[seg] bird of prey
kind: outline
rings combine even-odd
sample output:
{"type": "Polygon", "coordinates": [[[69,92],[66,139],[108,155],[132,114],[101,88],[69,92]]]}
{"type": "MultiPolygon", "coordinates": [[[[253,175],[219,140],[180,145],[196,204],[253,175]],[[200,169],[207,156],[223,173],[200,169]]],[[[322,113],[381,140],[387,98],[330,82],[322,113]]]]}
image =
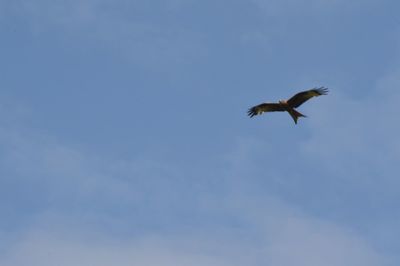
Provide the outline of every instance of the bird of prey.
{"type": "Polygon", "coordinates": [[[314,88],[306,91],[300,92],[295,95],[288,100],[279,100],[278,103],[263,103],[250,108],[248,111],[248,115],[251,117],[262,114],[262,113],[267,112],[285,111],[289,113],[293,119],[296,125],[299,117],[307,117],[302,114],[295,109],[308,100],[313,97],[324,95],[328,94],[328,89],[324,87],[319,88],[314,88]]]}

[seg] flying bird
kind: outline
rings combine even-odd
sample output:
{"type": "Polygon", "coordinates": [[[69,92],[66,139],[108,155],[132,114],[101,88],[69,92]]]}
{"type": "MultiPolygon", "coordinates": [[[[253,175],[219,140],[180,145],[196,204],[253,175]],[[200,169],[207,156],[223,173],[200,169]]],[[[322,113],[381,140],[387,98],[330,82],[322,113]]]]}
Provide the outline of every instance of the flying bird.
{"type": "Polygon", "coordinates": [[[256,115],[260,115],[265,112],[269,112],[284,111],[288,112],[291,116],[296,124],[299,117],[307,117],[302,114],[295,109],[311,98],[320,96],[328,94],[328,89],[324,87],[319,88],[315,88],[306,91],[300,92],[296,94],[288,100],[279,100],[278,103],[263,103],[252,107],[248,110],[248,114],[251,118],[256,115]]]}

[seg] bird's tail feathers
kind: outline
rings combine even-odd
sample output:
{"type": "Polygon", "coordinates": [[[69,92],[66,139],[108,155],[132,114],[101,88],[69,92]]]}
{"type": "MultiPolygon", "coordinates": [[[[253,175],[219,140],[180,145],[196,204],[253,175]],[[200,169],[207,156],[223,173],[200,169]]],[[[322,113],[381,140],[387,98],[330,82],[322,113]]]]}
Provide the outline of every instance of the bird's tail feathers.
{"type": "Polygon", "coordinates": [[[297,123],[297,121],[299,117],[307,117],[296,110],[295,109],[291,109],[288,111],[291,116],[293,119],[295,123],[296,125],[297,123]]]}

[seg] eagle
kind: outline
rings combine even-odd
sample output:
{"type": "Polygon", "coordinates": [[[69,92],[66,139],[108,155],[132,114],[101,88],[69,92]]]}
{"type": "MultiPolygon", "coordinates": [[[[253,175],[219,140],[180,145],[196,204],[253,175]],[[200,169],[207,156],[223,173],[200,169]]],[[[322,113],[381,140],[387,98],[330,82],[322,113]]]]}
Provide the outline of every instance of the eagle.
{"type": "Polygon", "coordinates": [[[278,103],[264,103],[251,107],[248,111],[248,115],[251,117],[262,114],[262,113],[266,112],[287,111],[293,119],[296,125],[299,117],[307,117],[302,114],[295,109],[311,98],[320,96],[328,94],[328,88],[322,87],[319,88],[315,88],[305,91],[300,92],[296,94],[288,100],[279,100],[278,103]]]}

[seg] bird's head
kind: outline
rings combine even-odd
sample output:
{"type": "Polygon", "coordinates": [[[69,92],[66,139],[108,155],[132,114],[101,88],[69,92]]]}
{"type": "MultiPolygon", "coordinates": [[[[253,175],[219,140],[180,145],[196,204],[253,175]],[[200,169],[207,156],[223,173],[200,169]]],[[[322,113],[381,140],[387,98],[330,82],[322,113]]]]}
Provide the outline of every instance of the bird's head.
{"type": "Polygon", "coordinates": [[[278,100],[279,104],[283,104],[283,105],[287,104],[287,101],[285,100],[279,100],[279,102],[278,100]]]}

